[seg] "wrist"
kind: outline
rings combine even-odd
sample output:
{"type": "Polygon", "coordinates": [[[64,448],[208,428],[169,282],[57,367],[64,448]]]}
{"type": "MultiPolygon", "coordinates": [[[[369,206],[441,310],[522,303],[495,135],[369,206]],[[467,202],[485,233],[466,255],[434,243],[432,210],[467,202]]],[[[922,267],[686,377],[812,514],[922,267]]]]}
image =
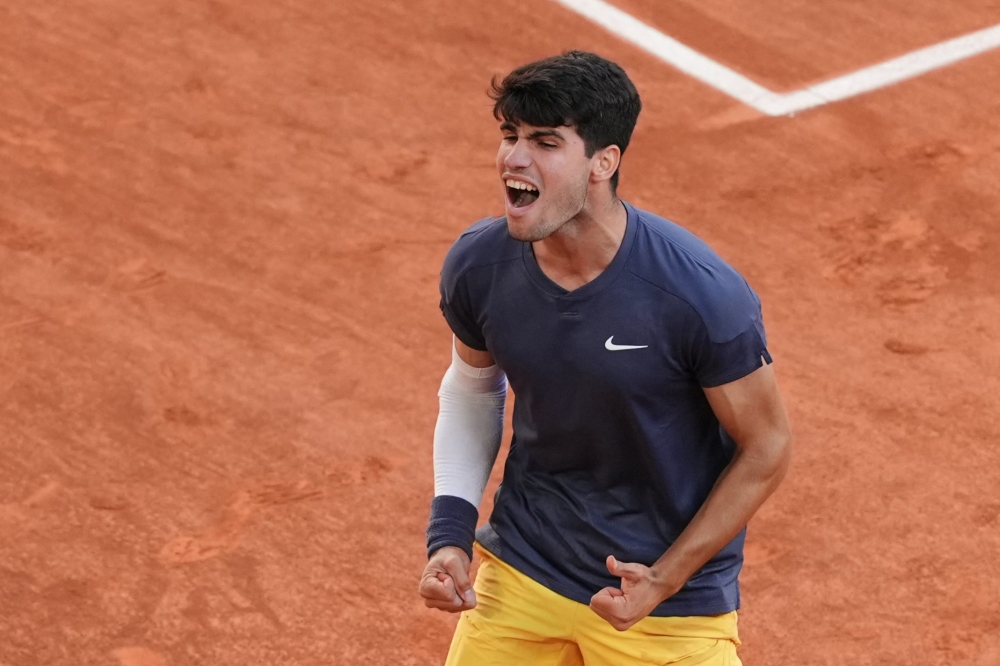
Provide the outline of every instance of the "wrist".
{"type": "Polygon", "coordinates": [[[472,546],[475,536],[475,528],[478,521],[478,510],[469,502],[461,498],[448,495],[442,495],[434,498],[431,505],[431,513],[427,531],[427,546],[428,558],[443,547],[454,547],[463,551],[471,562],[472,556],[472,546]]]}
{"type": "Polygon", "coordinates": [[[446,559],[453,556],[458,558],[463,562],[466,567],[471,564],[471,559],[468,552],[463,548],[459,546],[449,545],[444,545],[429,553],[428,560],[441,559],[446,559]]]}
{"type": "Polygon", "coordinates": [[[666,600],[678,592],[684,585],[686,580],[677,575],[677,571],[666,562],[657,562],[651,569],[651,574],[653,587],[656,591],[658,599],[658,603],[666,600]]]}

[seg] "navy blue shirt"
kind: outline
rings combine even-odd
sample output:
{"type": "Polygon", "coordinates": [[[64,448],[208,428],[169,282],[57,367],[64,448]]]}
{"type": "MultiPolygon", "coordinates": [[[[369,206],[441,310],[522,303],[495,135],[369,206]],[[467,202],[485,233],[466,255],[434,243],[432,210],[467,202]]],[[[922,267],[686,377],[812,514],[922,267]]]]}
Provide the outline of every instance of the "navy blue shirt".
{"type": "MultiPolygon", "coordinates": [[[[606,570],[606,556],[651,566],[671,545],[694,516],[735,452],[735,443],[721,427],[701,389],[735,381],[769,361],[759,299],[743,278],[697,237],[669,221],[626,204],[628,216],[624,240],[611,263],[596,279],[569,293],[546,277],[535,260],[531,244],[510,238],[505,217],[481,220],[461,235],[447,255],[441,275],[441,308],[454,334],[470,348],[489,351],[506,374],[514,394],[513,438],[491,519],[477,533],[477,540],[497,557],[557,593],[584,604],[601,588],[621,583],[606,570]]],[[[743,558],[744,530],[689,580],[682,590],[653,610],[656,616],[715,615],[739,608],[738,576],[743,558]]]]}

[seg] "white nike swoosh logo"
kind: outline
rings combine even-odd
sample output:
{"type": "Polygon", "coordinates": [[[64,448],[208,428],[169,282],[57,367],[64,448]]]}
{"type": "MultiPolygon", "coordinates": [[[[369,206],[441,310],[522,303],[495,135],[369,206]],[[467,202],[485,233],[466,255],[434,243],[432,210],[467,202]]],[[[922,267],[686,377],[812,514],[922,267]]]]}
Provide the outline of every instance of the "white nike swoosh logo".
{"type": "Polygon", "coordinates": [[[612,335],[605,343],[605,348],[611,351],[628,350],[648,348],[648,345],[621,345],[612,343],[613,337],[612,335]]]}

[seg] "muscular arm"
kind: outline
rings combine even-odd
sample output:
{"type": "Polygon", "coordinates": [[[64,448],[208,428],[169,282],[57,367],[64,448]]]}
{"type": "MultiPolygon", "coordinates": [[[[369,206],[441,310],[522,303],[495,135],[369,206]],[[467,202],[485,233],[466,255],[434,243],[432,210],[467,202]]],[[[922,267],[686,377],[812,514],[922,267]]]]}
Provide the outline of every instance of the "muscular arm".
{"type": "Polygon", "coordinates": [[[790,461],[791,437],[788,420],[776,383],[772,366],[766,364],[752,373],[726,385],[704,389],[705,394],[721,425],[735,441],[738,448],[733,460],[722,473],[703,505],[676,541],[652,567],[631,563],[622,563],[609,556],[607,564],[611,573],[622,578],[622,589],[606,588],[592,598],[591,607],[619,630],[624,630],[648,614],[660,603],[680,590],[688,579],[737,535],[783,479],[790,461]]]}
{"type": "Polygon", "coordinates": [[[737,444],[736,456],[722,474],[701,508],[677,540],[652,568],[664,591],[664,599],[677,592],[689,578],[738,534],[763,503],[779,485],[788,468],[791,452],[791,435],[788,420],[776,383],[772,365],[765,365],[749,375],[728,384],[703,390],[721,425],[737,444]]]}

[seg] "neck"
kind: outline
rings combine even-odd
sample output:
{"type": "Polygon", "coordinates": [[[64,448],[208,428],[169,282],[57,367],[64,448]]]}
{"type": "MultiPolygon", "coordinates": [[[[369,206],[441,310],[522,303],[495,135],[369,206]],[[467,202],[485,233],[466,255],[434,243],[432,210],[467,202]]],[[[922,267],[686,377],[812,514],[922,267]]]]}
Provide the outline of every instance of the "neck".
{"type": "Polygon", "coordinates": [[[623,240],[627,225],[627,211],[619,199],[613,195],[601,202],[588,202],[579,213],[550,236],[532,244],[536,260],[539,266],[548,277],[564,288],[571,291],[593,280],[605,270],[614,258],[623,240]]]}

